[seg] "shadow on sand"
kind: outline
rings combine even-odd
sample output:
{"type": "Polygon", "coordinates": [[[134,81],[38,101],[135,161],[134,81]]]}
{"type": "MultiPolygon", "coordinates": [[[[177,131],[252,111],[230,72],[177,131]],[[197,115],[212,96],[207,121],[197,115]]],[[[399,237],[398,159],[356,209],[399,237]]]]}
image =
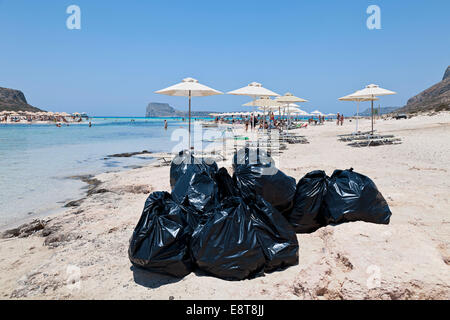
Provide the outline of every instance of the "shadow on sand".
{"type": "Polygon", "coordinates": [[[133,273],[134,282],[145,287],[155,289],[165,285],[178,282],[184,278],[177,278],[170,276],[151,272],[141,268],[135,266],[131,266],[130,269],[133,273]]]}

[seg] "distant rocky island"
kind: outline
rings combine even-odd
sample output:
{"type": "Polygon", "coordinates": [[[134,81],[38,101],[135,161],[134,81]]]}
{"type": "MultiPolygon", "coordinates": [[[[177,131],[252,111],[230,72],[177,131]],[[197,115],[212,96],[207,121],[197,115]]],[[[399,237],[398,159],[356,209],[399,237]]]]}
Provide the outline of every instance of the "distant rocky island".
{"type": "MultiPolygon", "coordinates": [[[[388,114],[394,112],[400,108],[401,107],[381,107],[379,113],[380,111],[380,115],[388,114]]],[[[364,111],[359,113],[359,116],[363,116],[363,117],[367,116],[371,116],[371,108],[368,108],[364,111]]],[[[374,114],[378,114],[378,109],[375,105],[374,108],[374,114]]],[[[355,115],[356,117],[356,114],[355,115]]]]}
{"type": "Polygon", "coordinates": [[[20,111],[33,112],[37,112],[44,111],[40,109],[29,104],[28,103],[22,91],[18,90],[0,87],[0,111],[12,111],[16,112],[20,111]]]}
{"type": "Polygon", "coordinates": [[[442,81],[425,90],[417,95],[409,99],[406,105],[395,112],[410,113],[422,111],[435,111],[450,110],[450,65],[446,70],[443,77],[442,81]]]}
{"type": "MultiPolygon", "coordinates": [[[[177,110],[172,107],[166,103],[162,103],[152,102],[147,105],[146,111],[146,117],[188,117],[188,112],[184,111],[177,110]]],[[[202,117],[207,116],[213,112],[209,111],[191,111],[191,115],[195,117],[202,117]]]]}

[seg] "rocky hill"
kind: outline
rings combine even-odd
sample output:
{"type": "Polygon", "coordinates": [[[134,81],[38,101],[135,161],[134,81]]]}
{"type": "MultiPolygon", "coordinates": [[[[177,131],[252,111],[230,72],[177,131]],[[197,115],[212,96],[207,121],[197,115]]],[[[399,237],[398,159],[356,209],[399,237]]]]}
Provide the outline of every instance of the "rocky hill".
{"type": "Polygon", "coordinates": [[[180,111],[175,110],[175,109],[168,104],[166,103],[157,103],[153,102],[148,104],[146,111],[146,117],[170,117],[183,116],[184,114],[180,111]]]}
{"type": "Polygon", "coordinates": [[[37,112],[42,110],[33,106],[29,105],[22,91],[13,89],[5,88],[0,87],[0,111],[20,111],[37,112]]]}
{"type": "MultiPolygon", "coordinates": [[[[188,116],[188,112],[176,110],[168,104],[166,103],[161,103],[153,102],[148,104],[146,111],[146,117],[186,117],[188,116]]],[[[211,112],[207,111],[192,111],[191,114],[198,117],[204,116],[208,116],[211,112]]]]}
{"type": "Polygon", "coordinates": [[[407,113],[423,111],[433,111],[450,110],[450,65],[445,71],[443,79],[438,83],[427,89],[415,96],[409,99],[406,106],[396,111],[397,112],[403,112],[407,113]]]}

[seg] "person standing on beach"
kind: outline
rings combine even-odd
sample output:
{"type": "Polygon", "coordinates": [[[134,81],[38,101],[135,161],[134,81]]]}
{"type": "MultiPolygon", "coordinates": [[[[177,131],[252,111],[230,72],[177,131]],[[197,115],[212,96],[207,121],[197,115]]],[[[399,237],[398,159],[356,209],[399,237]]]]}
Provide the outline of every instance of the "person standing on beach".
{"type": "Polygon", "coordinates": [[[167,130],[168,126],[167,120],[164,120],[164,129],[167,130]]]}
{"type": "Polygon", "coordinates": [[[340,117],[340,122],[342,127],[344,120],[344,116],[343,113],[340,117]]]}
{"type": "Polygon", "coordinates": [[[336,124],[339,125],[340,119],[340,115],[341,114],[337,113],[337,118],[336,116],[337,121],[336,124]]]}

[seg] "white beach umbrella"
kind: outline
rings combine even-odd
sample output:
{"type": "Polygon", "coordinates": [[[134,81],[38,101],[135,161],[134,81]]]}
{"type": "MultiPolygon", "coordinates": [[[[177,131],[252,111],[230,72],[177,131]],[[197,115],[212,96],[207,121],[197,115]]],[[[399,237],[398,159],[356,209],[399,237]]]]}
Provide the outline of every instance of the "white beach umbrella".
{"type": "Polygon", "coordinates": [[[372,128],[372,135],[374,130],[373,107],[373,102],[375,97],[379,96],[392,95],[396,94],[396,92],[381,88],[377,85],[373,84],[369,84],[371,85],[368,85],[363,89],[356,92],[350,95],[350,97],[356,98],[361,97],[367,97],[371,98],[371,106],[372,128]]]}
{"type": "Polygon", "coordinates": [[[191,149],[191,98],[194,97],[210,96],[214,95],[223,94],[223,93],[217,90],[211,88],[199,83],[198,80],[191,78],[185,78],[179,83],[164,89],[159,90],[154,93],[167,95],[172,96],[184,96],[189,97],[189,149],[191,149]]]}
{"type": "MultiPolygon", "coordinates": [[[[299,107],[299,105],[294,103],[289,103],[285,104],[280,102],[280,107],[284,109],[282,110],[286,113],[287,112],[298,110],[300,110],[299,107]]],[[[279,111],[281,111],[280,109],[279,111]]]]}
{"type": "Polygon", "coordinates": [[[273,100],[268,97],[262,97],[256,100],[243,104],[243,106],[247,106],[264,107],[268,108],[269,107],[277,107],[282,104],[280,104],[273,100]]]}
{"type": "Polygon", "coordinates": [[[288,103],[303,102],[307,102],[309,101],[302,98],[297,97],[293,95],[289,92],[288,91],[285,95],[275,98],[276,101],[282,103],[288,103]]]}
{"type": "MultiPolygon", "coordinates": [[[[255,102],[258,97],[261,97],[279,96],[280,95],[268,89],[264,88],[261,84],[256,82],[251,83],[245,87],[231,91],[228,92],[228,94],[235,95],[243,95],[252,97],[255,102]]],[[[254,104],[250,106],[252,106],[253,107],[253,111],[255,111],[255,106],[259,106],[255,104],[254,104]]],[[[251,123],[251,127],[253,130],[253,120],[251,123]]]]}
{"type": "MultiPolygon", "coordinates": [[[[294,96],[292,93],[288,92],[281,96],[276,98],[275,100],[281,103],[285,103],[292,104],[296,102],[308,102],[308,100],[298,97],[294,96]]],[[[295,105],[295,107],[298,107],[298,105],[295,105]]],[[[288,112],[289,116],[290,115],[289,113],[291,112],[288,112]]]]}
{"type": "Polygon", "coordinates": [[[256,97],[271,96],[278,96],[280,95],[268,89],[264,88],[261,84],[256,82],[253,82],[251,83],[245,87],[231,91],[230,91],[226,94],[237,95],[241,95],[250,96],[256,98],[256,97]]]}
{"type": "MultiPolygon", "coordinates": [[[[298,105],[293,103],[291,103],[283,105],[283,109],[285,116],[287,113],[287,118],[289,122],[291,114],[303,112],[305,112],[298,108],[299,107],[298,105]]],[[[306,112],[305,113],[306,115],[306,112]]]]}
{"type": "Polygon", "coordinates": [[[265,123],[265,113],[267,109],[267,108],[274,107],[278,108],[280,105],[281,104],[272,99],[268,96],[263,96],[258,99],[253,101],[243,105],[246,106],[251,106],[249,105],[255,106],[262,107],[263,113],[264,121],[265,123]]]}
{"type": "Polygon", "coordinates": [[[304,115],[304,116],[308,115],[308,113],[298,108],[294,107],[288,107],[287,110],[289,118],[292,116],[290,115],[304,115]]]}
{"type": "Polygon", "coordinates": [[[358,132],[359,109],[359,104],[360,102],[369,101],[379,100],[378,98],[367,95],[368,96],[358,96],[360,90],[350,95],[345,96],[338,99],[338,100],[343,101],[352,101],[357,102],[357,107],[356,128],[356,132],[358,132]]]}
{"type": "Polygon", "coordinates": [[[316,110],[312,112],[310,113],[314,115],[320,116],[325,115],[323,113],[318,110],[316,110]]]}

